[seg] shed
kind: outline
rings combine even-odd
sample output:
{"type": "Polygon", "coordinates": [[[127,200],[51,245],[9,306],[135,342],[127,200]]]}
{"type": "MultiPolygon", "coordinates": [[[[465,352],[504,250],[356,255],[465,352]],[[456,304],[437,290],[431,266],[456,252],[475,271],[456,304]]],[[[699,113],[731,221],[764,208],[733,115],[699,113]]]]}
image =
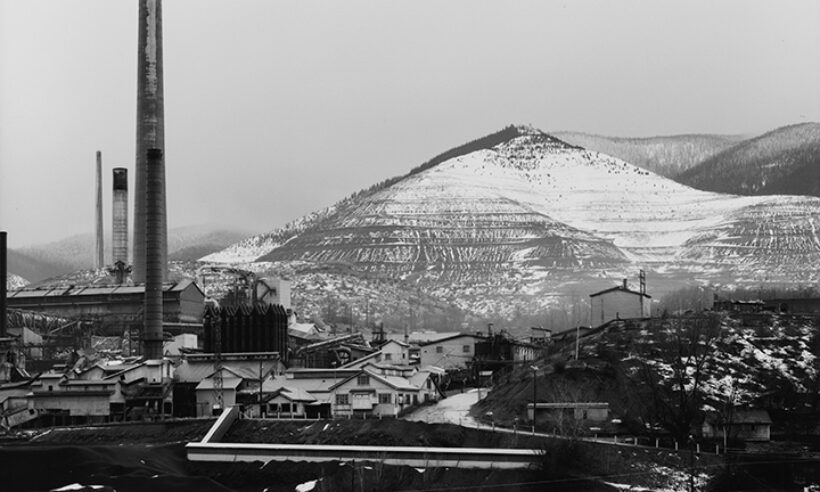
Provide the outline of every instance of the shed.
{"type": "Polygon", "coordinates": [[[762,409],[737,409],[726,419],[715,413],[708,414],[704,420],[701,431],[704,437],[737,440],[749,442],[766,442],[770,440],[770,433],[772,421],[768,412],[762,409]],[[725,428],[728,428],[728,436],[725,436],[725,428]]]}

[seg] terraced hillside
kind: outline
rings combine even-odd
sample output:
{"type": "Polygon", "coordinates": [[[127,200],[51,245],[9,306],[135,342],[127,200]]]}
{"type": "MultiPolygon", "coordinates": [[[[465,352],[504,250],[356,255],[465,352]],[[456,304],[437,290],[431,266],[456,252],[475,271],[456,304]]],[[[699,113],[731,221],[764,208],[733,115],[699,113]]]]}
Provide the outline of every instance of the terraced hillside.
{"type": "Polygon", "coordinates": [[[457,148],[403,176],[378,184],[331,207],[302,218],[277,231],[249,238],[201,260],[237,264],[285,264],[343,265],[355,271],[404,283],[474,314],[507,316],[517,312],[537,312],[554,303],[557,295],[585,295],[645,269],[656,294],[693,281],[727,283],[812,282],[818,275],[803,265],[820,259],[820,245],[814,224],[820,221],[820,198],[789,196],[744,197],[699,191],[609,156],[585,150],[529,127],[515,127],[476,141],[484,144],[457,148]]]}

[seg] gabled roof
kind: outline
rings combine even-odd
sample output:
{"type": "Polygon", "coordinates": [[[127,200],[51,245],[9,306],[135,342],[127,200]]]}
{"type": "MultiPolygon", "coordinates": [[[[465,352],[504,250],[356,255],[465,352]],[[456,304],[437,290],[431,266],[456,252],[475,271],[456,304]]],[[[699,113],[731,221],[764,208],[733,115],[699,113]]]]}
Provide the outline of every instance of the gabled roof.
{"type": "MultiPolygon", "coordinates": [[[[226,377],[228,378],[223,378],[223,389],[236,389],[242,382],[241,378],[226,377]]],[[[196,390],[211,390],[215,388],[215,382],[213,378],[208,378],[203,380],[196,386],[196,390]]]]}
{"type": "Polygon", "coordinates": [[[398,390],[414,391],[418,391],[419,387],[412,385],[407,378],[396,376],[385,376],[364,368],[361,372],[344,379],[330,387],[330,390],[335,389],[362,375],[366,375],[391,387],[398,390]]]}
{"type": "MultiPolygon", "coordinates": [[[[415,331],[408,333],[407,337],[410,344],[417,344],[421,345],[423,344],[464,335],[477,336],[471,333],[455,332],[418,331],[415,331]]],[[[388,339],[401,342],[400,338],[403,339],[405,335],[395,334],[389,334],[388,339]]]]}
{"type": "Polygon", "coordinates": [[[425,342],[419,342],[419,345],[423,347],[456,339],[464,337],[470,337],[470,338],[483,340],[486,338],[472,333],[459,333],[450,333],[446,336],[437,338],[433,340],[425,342]]]}
{"type": "Polygon", "coordinates": [[[421,371],[414,374],[408,379],[411,384],[421,388],[425,383],[431,376],[431,372],[425,371],[421,371]]]}
{"type": "Polygon", "coordinates": [[[293,402],[314,402],[318,400],[304,389],[298,388],[294,388],[283,386],[272,393],[267,399],[272,399],[279,395],[293,402]]]}
{"type": "Polygon", "coordinates": [[[403,347],[408,348],[410,347],[410,344],[405,342],[394,339],[389,339],[380,347],[383,347],[391,343],[395,343],[403,347]]]}
{"type": "Polygon", "coordinates": [[[626,288],[622,284],[614,287],[603,290],[589,295],[589,297],[594,297],[602,295],[610,292],[619,291],[645,297],[648,298],[652,298],[647,294],[636,291],[626,288]]]}
{"type": "Polygon", "coordinates": [[[730,420],[732,425],[743,424],[773,424],[770,416],[766,410],[758,409],[745,409],[743,410],[735,410],[730,420]]]}

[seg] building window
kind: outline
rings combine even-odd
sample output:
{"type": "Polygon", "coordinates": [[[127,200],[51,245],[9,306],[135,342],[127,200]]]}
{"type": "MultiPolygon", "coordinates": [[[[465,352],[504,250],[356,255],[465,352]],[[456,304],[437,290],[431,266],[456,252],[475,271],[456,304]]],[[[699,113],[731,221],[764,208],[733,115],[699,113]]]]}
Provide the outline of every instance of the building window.
{"type": "Polygon", "coordinates": [[[392,394],[388,393],[380,393],[379,396],[379,404],[391,404],[392,402],[392,394]]]}
{"type": "Polygon", "coordinates": [[[443,353],[443,346],[437,346],[436,349],[436,353],[443,353]]]}
{"type": "Polygon", "coordinates": [[[357,377],[357,385],[360,386],[368,386],[370,382],[369,377],[368,375],[361,375],[357,377]]]}
{"type": "Polygon", "coordinates": [[[336,404],[339,405],[350,405],[349,394],[337,394],[336,397],[336,404]]]}
{"type": "Polygon", "coordinates": [[[384,355],[384,359],[387,360],[392,360],[392,354],[388,353],[387,353],[385,354],[384,355]]]}
{"type": "Polygon", "coordinates": [[[463,345],[462,349],[464,353],[469,353],[470,351],[470,346],[468,345],[463,345]]]}

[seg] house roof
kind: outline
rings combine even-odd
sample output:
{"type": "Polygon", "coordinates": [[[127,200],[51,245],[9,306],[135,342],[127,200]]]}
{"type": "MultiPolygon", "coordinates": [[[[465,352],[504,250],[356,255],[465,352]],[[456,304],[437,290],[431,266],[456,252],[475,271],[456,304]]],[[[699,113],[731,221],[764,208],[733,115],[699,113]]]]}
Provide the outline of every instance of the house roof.
{"type": "Polygon", "coordinates": [[[418,391],[419,387],[415,386],[406,378],[398,376],[387,376],[379,374],[371,370],[363,369],[358,373],[350,376],[333,385],[328,389],[332,390],[338,388],[357,378],[362,375],[366,375],[391,387],[398,390],[418,391]]]}
{"type": "Polygon", "coordinates": [[[735,410],[730,419],[732,424],[773,424],[770,416],[766,410],[758,409],[745,409],[741,410],[735,410]]]}
{"type": "Polygon", "coordinates": [[[301,388],[296,388],[283,386],[273,392],[268,398],[269,399],[275,398],[275,397],[280,395],[285,398],[293,402],[314,402],[318,400],[307,391],[301,388]]]}
{"type": "MultiPolygon", "coordinates": [[[[223,389],[235,389],[242,383],[242,378],[228,377],[223,379],[223,389]]],[[[208,378],[203,380],[196,386],[196,390],[211,390],[215,389],[215,382],[213,378],[208,378]]]]}
{"type": "Polygon", "coordinates": [[[394,339],[389,339],[381,346],[383,347],[389,344],[394,343],[406,348],[411,346],[409,345],[411,344],[405,342],[394,339]]]}
{"type": "MultiPolygon", "coordinates": [[[[460,336],[469,336],[481,338],[472,333],[454,332],[419,331],[409,332],[407,336],[409,343],[421,345],[452,338],[460,336]]],[[[401,343],[405,335],[399,334],[388,334],[387,336],[389,340],[396,341],[401,343]]]]}
{"type": "Polygon", "coordinates": [[[479,336],[475,335],[477,334],[456,332],[457,333],[450,333],[446,334],[447,336],[440,337],[424,342],[419,342],[419,346],[427,346],[431,345],[464,337],[469,337],[475,339],[479,339],[484,340],[484,337],[479,336]]]}
{"type": "Polygon", "coordinates": [[[614,287],[603,290],[589,295],[589,297],[594,297],[602,295],[610,292],[619,291],[645,297],[648,298],[652,298],[648,294],[635,291],[625,287],[623,285],[619,285],[614,287]]]}
{"type": "Polygon", "coordinates": [[[421,371],[414,374],[408,379],[411,384],[418,387],[422,387],[425,383],[430,377],[431,373],[427,371],[421,371]]]}
{"type": "MultiPolygon", "coordinates": [[[[195,363],[191,363],[186,361],[176,368],[173,376],[175,381],[182,383],[191,383],[198,382],[207,378],[212,377],[215,373],[213,364],[195,363]]],[[[229,375],[239,378],[257,380],[260,378],[259,371],[228,362],[223,364],[223,378],[229,375]]]]}

